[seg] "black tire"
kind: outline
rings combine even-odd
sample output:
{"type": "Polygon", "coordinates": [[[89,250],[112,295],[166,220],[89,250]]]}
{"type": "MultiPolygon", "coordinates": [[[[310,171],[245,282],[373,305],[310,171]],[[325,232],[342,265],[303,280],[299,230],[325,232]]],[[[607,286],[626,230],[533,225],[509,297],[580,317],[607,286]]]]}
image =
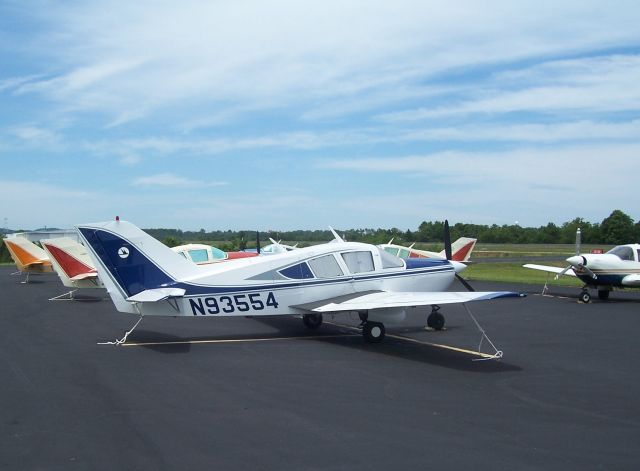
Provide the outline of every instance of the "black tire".
{"type": "Polygon", "coordinates": [[[322,314],[306,314],[302,316],[303,323],[307,328],[312,329],[316,329],[321,326],[321,325],[323,321],[322,314]]]}
{"type": "Polygon", "coordinates": [[[598,298],[601,300],[605,301],[609,299],[610,290],[598,290],[598,298]]]}
{"type": "Polygon", "coordinates": [[[591,299],[591,296],[589,292],[585,290],[586,291],[582,291],[579,297],[580,301],[586,304],[587,303],[589,303],[591,299]]]}
{"type": "Polygon", "coordinates": [[[445,324],[445,319],[443,315],[438,312],[433,312],[428,316],[427,323],[428,327],[432,328],[439,331],[443,329],[445,324]]]}
{"type": "Polygon", "coordinates": [[[363,325],[363,329],[362,331],[364,339],[368,342],[373,343],[378,343],[382,341],[385,336],[385,328],[382,323],[374,322],[367,322],[363,325]]]}

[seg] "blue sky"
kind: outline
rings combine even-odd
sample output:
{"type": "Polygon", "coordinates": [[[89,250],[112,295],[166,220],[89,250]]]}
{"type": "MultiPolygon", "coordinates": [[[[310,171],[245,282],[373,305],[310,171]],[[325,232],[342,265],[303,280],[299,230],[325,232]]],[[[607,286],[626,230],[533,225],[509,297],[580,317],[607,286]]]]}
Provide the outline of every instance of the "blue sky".
{"type": "Polygon", "coordinates": [[[581,217],[597,223],[619,208],[638,221],[638,165],[640,158],[640,7],[637,1],[454,1],[252,1],[216,2],[4,1],[0,5],[0,220],[14,228],[59,227],[120,217],[143,227],[282,230],[300,228],[395,227],[414,230],[424,220],[537,226],[581,217]]]}

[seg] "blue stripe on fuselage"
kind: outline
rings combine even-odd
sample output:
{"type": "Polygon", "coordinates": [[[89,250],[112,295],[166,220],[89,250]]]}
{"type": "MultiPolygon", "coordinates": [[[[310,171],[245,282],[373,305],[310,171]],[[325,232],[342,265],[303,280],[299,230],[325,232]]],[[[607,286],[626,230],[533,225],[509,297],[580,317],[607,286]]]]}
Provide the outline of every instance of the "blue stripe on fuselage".
{"type": "Polygon", "coordinates": [[[288,282],[284,283],[275,281],[268,284],[253,285],[245,284],[238,286],[215,286],[181,282],[176,281],[131,243],[118,235],[106,230],[87,228],[78,228],[106,267],[113,279],[128,296],[132,296],[144,290],[162,287],[173,287],[185,289],[185,296],[198,296],[210,294],[218,294],[287,289],[292,288],[345,283],[355,281],[367,281],[454,271],[453,267],[446,259],[405,259],[407,269],[398,271],[380,271],[376,272],[350,275],[329,279],[312,279],[288,282]],[[123,258],[117,254],[122,247],[126,248],[129,252],[127,257],[123,258]]]}

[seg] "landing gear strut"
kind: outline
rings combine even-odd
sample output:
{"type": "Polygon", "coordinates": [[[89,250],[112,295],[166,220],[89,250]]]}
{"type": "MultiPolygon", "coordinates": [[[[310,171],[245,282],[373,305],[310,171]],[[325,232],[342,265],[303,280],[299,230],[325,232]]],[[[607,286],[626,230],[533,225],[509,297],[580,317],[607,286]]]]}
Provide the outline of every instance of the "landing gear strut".
{"type": "Polygon", "coordinates": [[[427,319],[427,326],[433,329],[438,331],[443,329],[445,324],[445,319],[443,315],[438,312],[441,306],[433,305],[432,310],[430,314],[427,319]]]}
{"type": "Polygon", "coordinates": [[[306,314],[302,316],[303,323],[307,328],[312,329],[317,329],[322,324],[323,320],[322,314],[306,314]]]}

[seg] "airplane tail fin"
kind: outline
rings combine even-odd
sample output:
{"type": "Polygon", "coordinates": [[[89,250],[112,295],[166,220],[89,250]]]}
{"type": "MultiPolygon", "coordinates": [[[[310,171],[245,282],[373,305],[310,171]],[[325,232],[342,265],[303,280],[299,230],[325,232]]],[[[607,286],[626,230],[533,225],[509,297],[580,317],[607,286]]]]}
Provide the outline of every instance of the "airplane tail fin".
{"type": "Polygon", "coordinates": [[[97,278],[97,272],[89,256],[85,247],[71,238],[64,237],[47,239],[41,241],[43,248],[49,256],[56,272],[65,286],[70,287],[76,287],[73,283],[80,279],[97,278]]]}
{"type": "Polygon", "coordinates": [[[45,251],[32,242],[25,238],[20,236],[2,239],[3,240],[19,271],[52,271],[51,262],[45,251]]]}
{"type": "MultiPolygon", "coordinates": [[[[451,260],[461,262],[466,262],[468,261],[475,246],[478,239],[473,238],[461,237],[455,241],[452,245],[452,255],[451,260]]],[[[446,258],[445,250],[439,253],[444,258],[446,258]]]]}
{"type": "MultiPolygon", "coordinates": [[[[144,291],[175,287],[180,279],[198,274],[199,268],[175,252],[134,225],[125,221],[117,221],[76,226],[98,270],[99,275],[117,307],[127,306],[126,300],[144,291]]],[[[122,309],[133,313],[130,306],[122,309]]]]}

